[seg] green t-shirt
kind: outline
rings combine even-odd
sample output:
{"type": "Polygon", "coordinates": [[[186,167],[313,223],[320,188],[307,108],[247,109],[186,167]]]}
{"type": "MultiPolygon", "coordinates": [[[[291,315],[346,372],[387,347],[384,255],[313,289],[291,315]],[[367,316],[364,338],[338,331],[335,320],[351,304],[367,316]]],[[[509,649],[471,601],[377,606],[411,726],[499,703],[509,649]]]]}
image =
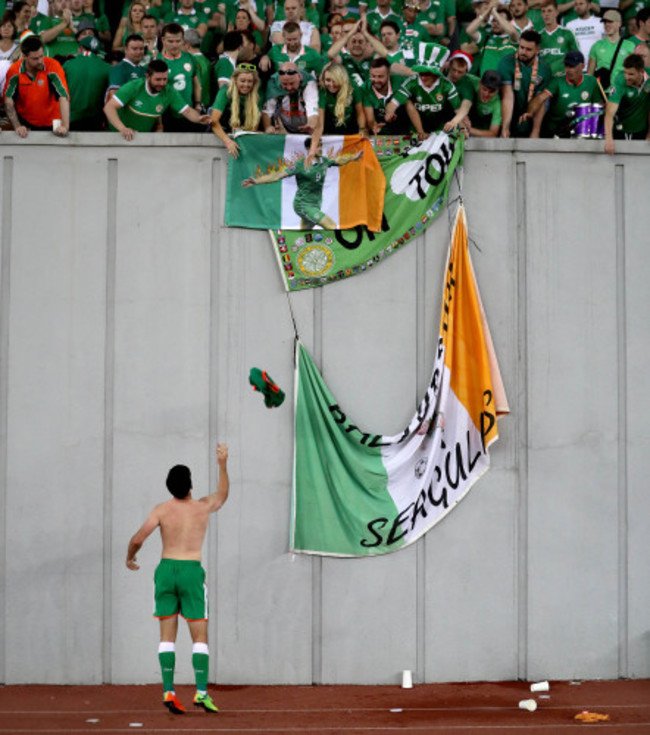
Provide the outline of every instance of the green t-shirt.
{"type": "Polygon", "coordinates": [[[402,22],[399,14],[391,11],[384,17],[377,8],[374,10],[370,11],[366,14],[368,30],[376,37],[380,39],[380,27],[383,22],[389,20],[395,22],[398,26],[402,27],[402,22]]]}
{"type": "Polygon", "coordinates": [[[395,98],[400,104],[404,104],[407,100],[411,100],[421,117],[424,132],[433,132],[441,129],[448,120],[444,110],[446,103],[456,110],[460,106],[461,100],[455,86],[444,77],[439,77],[431,89],[425,89],[418,75],[406,79],[395,94],[395,98]]]}
{"type": "Polygon", "coordinates": [[[229,81],[232,76],[236,63],[230,57],[225,54],[219,57],[214,69],[214,74],[217,80],[218,84],[221,84],[229,81]]]}
{"type": "MultiPolygon", "coordinates": [[[[317,79],[320,74],[325,63],[322,56],[315,50],[308,46],[302,46],[300,55],[294,58],[293,60],[301,71],[311,72],[317,79]]],[[[291,60],[286,50],[286,46],[273,45],[268,53],[268,57],[272,63],[274,72],[278,70],[280,63],[291,60]]]]}
{"type": "Polygon", "coordinates": [[[108,63],[92,53],[88,55],[80,55],[69,60],[63,65],[70,94],[70,121],[74,122],[99,115],[102,110],[111,67],[108,63]]]}
{"type": "MultiPolygon", "coordinates": [[[[123,106],[118,109],[119,118],[126,126],[139,132],[152,132],[165,110],[169,108],[179,115],[185,110],[188,106],[179,93],[170,83],[159,94],[151,94],[146,85],[146,79],[138,79],[128,83],[118,90],[114,97],[123,106]]],[[[115,130],[114,126],[109,126],[111,130],[115,130]]]]}
{"type": "Polygon", "coordinates": [[[550,33],[545,29],[541,31],[541,42],[539,58],[550,67],[553,76],[563,76],[565,72],[564,63],[564,58],[567,52],[574,50],[578,50],[578,45],[572,31],[559,26],[550,33]]]}
{"type": "Polygon", "coordinates": [[[109,79],[109,89],[118,89],[130,81],[137,79],[144,78],[146,74],[145,67],[135,65],[125,59],[110,68],[109,79]]]}
{"type": "Polygon", "coordinates": [[[501,59],[515,52],[516,46],[507,34],[502,34],[496,35],[485,29],[481,29],[478,33],[479,37],[477,42],[481,55],[480,71],[479,76],[481,76],[488,70],[497,70],[501,59]]]}
{"type": "MultiPolygon", "coordinates": [[[[75,31],[68,26],[50,42],[44,46],[45,55],[50,57],[76,55],[78,48],[78,43],[75,36],[75,31]]],[[[30,23],[29,27],[34,33],[41,34],[46,31],[57,26],[62,22],[62,18],[42,16],[39,13],[30,23]]]]}
{"type": "Polygon", "coordinates": [[[361,88],[352,85],[352,100],[346,107],[342,125],[338,125],[334,112],[337,100],[336,95],[323,88],[319,89],[319,109],[324,109],[324,125],[323,134],[328,135],[351,135],[359,133],[359,129],[355,109],[355,105],[362,102],[362,92],[361,88]]]}
{"type": "Polygon", "coordinates": [[[644,71],[644,78],[640,87],[632,87],[627,84],[623,72],[616,75],[613,83],[607,92],[608,100],[619,105],[616,117],[621,124],[625,133],[638,133],[646,131],[648,127],[648,112],[650,108],[650,80],[644,71]]]}
{"type": "MultiPolygon", "coordinates": [[[[198,65],[193,55],[186,52],[182,51],[179,57],[175,59],[170,58],[161,53],[158,58],[166,62],[169,69],[169,84],[179,93],[181,97],[188,105],[192,106],[193,102],[193,78],[198,75],[198,65]]],[[[179,117],[175,112],[174,116],[179,117]]]]}
{"type": "Polygon", "coordinates": [[[518,124],[519,117],[526,112],[529,100],[545,89],[552,78],[551,70],[546,64],[539,60],[537,74],[533,80],[533,65],[519,64],[521,78],[516,80],[516,67],[515,54],[513,53],[501,59],[499,63],[498,70],[501,75],[503,85],[512,85],[514,93],[514,103],[510,129],[512,137],[528,137],[532,128],[532,123],[528,121],[521,125],[518,124]]]}
{"type": "Polygon", "coordinates": [[[419,13],[416,18],[416,23],[425,26],[425,24],[443,24],[443,33],[439,36],[431,36],[432,39],[436,41],[444,37],[446,33],[446,21],[447,15],[446,0],[431,0],[427,9],[419,13]]]}
{"type": "Polygon", "coordinates": [[[370,66],[372,59],[368,58],[364,59],[360,62],[355,61],[348,53],[341,52],[340,56],[341,56],[342,63],[348,73],[353,86],[362,87],[369,78],[370,66]]]}
{"type": "Polygon", "coordinates": [[[387,123],[385,119],[385,112],[386,106],[393,97],[395,93],[401,86],[405,78],[397,75],[390,75],[389,80],[389,85],[386,96],[380,96],[373,88],[369,79],[363,87],[363,106],[368,107],[373,109],[374,117],[376,122],[383,125],[380,134],[395,135],[407,135],[410,131],[410,121],[406,113],[404,106],[400,105],[396,112],[396,119],[387,123]]]}
{"type": "MultiPolygon", "coordinates": [[[[595,59],[595,70],[604,68],[609,70],[618,44],[610,41],[606,37],[593,44],[588,55],[590,60],[595,59]]],[[[623,61],[629,54],[634,52],[634,44],[628,40],[623,40],[620,47],[611,76],[612,81],[623,69],[623,61]]]]}
{"type": "Polygon", "coordinates": [[[466,79],[472,90],[472,106],[469,113],[470,123],[472,127],[482,130],[487,130],[496,125],[500,126],[502,121],[501,104],[499,94],[494,95],[489,102],[481,102],[479,94],[479,78],[470,74],[466,74],[462,80],[466,79]]]}
{"type": "MultiPolygon", "coordinates": [[[[224,86],[219,89],[212,105],[212,109],[219,110],[222,114],[220,119],[220,123],[226,132],[231,132],[231,127],[230,120],[232,105],[231,99],[228,96],[228,88],[224,86]]],[[[245,108],[247,97],[246,95],[240,95],[240,100],[239,115],[240,125],[243,125],[245,120],[245,108]]],[[[259,103],[261,108],[262,101],[260,98],[259,103]]]]}
{"type": "Polygon", "coordinates": [[[572,127],[575,123],[574,111],[576,106],[589,103],[603,103],[602,97],[595,77],[585,74],[580,85],[575,85],[568,82],[565,77],[555,77],[550,81],[546,91],[550,96],[550,104],[543,122],[543,128],[544,134],[550,136],[569,137],[572,127]]]}
{"type": "Polygon", "coordinates": [[[202,24],[207,23],[205,16],[194,9],[192,13],[188,14],[180,12],[171,12],[165,15],[164,19],[164,23],[177,23],[186,31],[191,29],[195,30],[202,24]]]}

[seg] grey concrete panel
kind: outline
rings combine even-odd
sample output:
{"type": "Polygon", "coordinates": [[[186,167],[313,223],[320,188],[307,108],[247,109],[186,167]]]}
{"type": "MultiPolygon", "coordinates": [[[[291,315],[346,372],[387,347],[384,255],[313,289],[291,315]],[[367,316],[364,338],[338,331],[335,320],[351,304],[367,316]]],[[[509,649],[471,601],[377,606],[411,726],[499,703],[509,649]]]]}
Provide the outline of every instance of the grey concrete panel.
{"type": "Polygon", "coordinates": [[[7,428],[7,463],[6,608],[6,678],[7,682],[96,683],[101,682],[102,556],[95,543],[101,537],[103,416],[104,242],[97,235],[105,230],[106,185],[93,156],[80,151],[70,162],[77,170],[72,186],[62,187],[57,151],[31,148],[21,156],[12,180],[11,283],[10,293],[7,428]]]}
{"type": "Polygon", "coordinates": [[[640,582],[645,578],[650,567],[650,548],[647,542],[647,520],[650,516],[650,497],[647,491],[648,461],[650,454],[650,433],[648,429],[648,413],[650,405],[650,386],[647,377],[650,372],[650,353],[647,342],[647,315],[650,311],[648,240],[645,217],[641,214],[646,211],[648,182],[647,169],[637,168],[627,156],[624,160],[624,234],[625,282],[619,286],[623,292],[625,313],[624,334],[625,340],[624,365],[626,382],[624,410],[626,416],[625,453],[625,475],[628,501],[626,519],[629,528],[624,549],[627,571],[624,592],[629,604],[628,613],[627,649],[628,665],[626,676],[644,678],[650,677],[650,590],[648,585],[640,582]]]}
{"type": "MultiPolygon", "coordinates": [[[[529,676],[534,677],[614,677],[618,674],[617,639],[617,464],[616,253],[613,221],[598,217],[576,218],[575,208],[554,206],[555,202],[576,201],[573,177],[557,175],[563,162],[560,156],[536,156],[526,163],[528,236],[528,319],[529,553],[529,676]],[[557,656],[558,650],[565,651],[561,661],[557,656]]],[[[614,198],[612,163],[572,158],[572,166],[584,165],[586,175],[581,182],[580,198],[595,204],[598,211],[608,211],[614,198]]]]}
{"type": "MultiPolygon", "coordinates": [[[[160,547],[157,535],[142,552],[141,571],[129,572],[124,565],[127,541],[143,522],[153,506],[170,498],[164,484],[168,468],[177,463],[191,467],[196,497],[209,493],[210,462],[213,456],[209,450],[210,260],[209,217],[212,174],[210,160],[189,149],[162,149],[154,157],[137,148],[132,155],[119,155],[116,245],[113,512],[113,630],[125,632],[113,640],[113,679],[121,683],[158,680],[157,645],[145,647],[139,642],[152,628],[157,637],[157,624],[152,618],[152,577],[160,547]],[[163,186],[142,187],[144,180],[166,182],[163,186]],[[145,625],[129,625],[134,616],[145,625]],[[175,173],[181,170],[188,172],[179,179],[175,173]]],[[[178,635],[186,650],[177,656],[177,679],[179,683],[194,681],[186,631],[178,635]]]]}

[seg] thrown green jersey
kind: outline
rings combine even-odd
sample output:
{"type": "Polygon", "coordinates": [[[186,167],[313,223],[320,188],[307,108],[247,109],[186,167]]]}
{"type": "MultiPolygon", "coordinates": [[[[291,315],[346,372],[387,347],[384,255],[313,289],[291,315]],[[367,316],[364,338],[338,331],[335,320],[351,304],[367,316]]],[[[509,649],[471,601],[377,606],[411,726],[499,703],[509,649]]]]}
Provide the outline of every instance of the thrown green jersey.
{"type": "Polygon", "coordinates": [[[550,67],[553,76],[563,76],[565,72],[564,59],[566,53],[572,50],[579,50],[575,37],[571,30],[559,26],[550,32],[545,29],[541,31],[541,42],[539,58],[550,67]]]}
{"type": "Polygon", "coordinates": [[[286,45],[274,45],[268,52],[268,57],[272,63],[274,72],[278,70],[280,64],[287,61],[293,61],[301,71],[312,73],[317,79],[320,74],[325,63],[322,56],[315,50],[308,46],[302,46],[299,55],[291,59],[286,50],[286,45]]]}
{"type": "MultiPolygon", "coordinates": [[[[178,92],[169,84],[159,93],[153,94],[149,91],[146,78],[132,81],[126,84],[115,93],[114,98],[123,106],[118,109],[119,118],[127,127],[140,132],[152,132],[165,110],[169,108],[180,115],[188,106],[178,92]]],[[[116,129],[110,126],[111,131],[116,129]]]]}
{"type": "Polygon", "coordinates": [[[179,57],[174,59],[166,56],[162,53],[157,57],[166,63],[169,69],[169,84],[179,93],[181,97],[188,105],[192,106],[193,100],[193,78],[198,75],[198,65],[193,55],[189,54],[188,52],[182,51],[179,57]]]}
{"type": "Polygon", "coordinates": [[[401,104],[411,99],[421,118],[424,131],[429,132],[439,131],[447,120],[444,110],[445,104],[449,104],[455,111],[460,106],[461,98],[453,84],[443,77],[438,77],[432,88],[428,89],[422,84],[419,76],[414,76],[406,79],[400,88],[395,94],[395,100],[401,104]]]}
{"type": "Polygon", "coordinates": [[[604,103],[595,77],[585,74],[581,83],[577,85],[568,82],[565,76],[553,78],[549,83],[546,92],[550,97],[550,104],[544,119],[542,129],[545,136],[569,137],[572,127],[576,122],[574,112],[576,106],[589,103],[604,103]]]}
{"type": "Polygon", "coordinates": [[[616,76],[612,85],[607,92],[609,101],[619,105],[616,117],[618,121],[622,125],[624,133],[640,133],[648,130],[648,113],[650,109],[650,80],[646,71],[640,87],[630,87],[625,80],[625,76],[622,72],[616,76]]]}

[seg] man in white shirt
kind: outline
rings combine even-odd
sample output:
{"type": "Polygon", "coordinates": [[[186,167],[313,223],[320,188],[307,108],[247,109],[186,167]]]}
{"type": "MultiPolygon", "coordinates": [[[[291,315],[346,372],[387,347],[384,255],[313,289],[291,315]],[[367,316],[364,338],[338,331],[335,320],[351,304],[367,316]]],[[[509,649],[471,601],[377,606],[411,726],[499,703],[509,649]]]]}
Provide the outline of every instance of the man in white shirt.
{"type": "MultiPolygon", "coordinates": [[[[592,14],[590,6],[590,0],[575,0],[574,9],[578,17],[566,23],[566,27],[573,32],[581,52],[587,61],[589,58],[589,52],[593,44],[604,37],[604,32],[603,25],[599,17],[592,14]]],[[[585,62],[585,71],[587,65],[585,62]]]]}

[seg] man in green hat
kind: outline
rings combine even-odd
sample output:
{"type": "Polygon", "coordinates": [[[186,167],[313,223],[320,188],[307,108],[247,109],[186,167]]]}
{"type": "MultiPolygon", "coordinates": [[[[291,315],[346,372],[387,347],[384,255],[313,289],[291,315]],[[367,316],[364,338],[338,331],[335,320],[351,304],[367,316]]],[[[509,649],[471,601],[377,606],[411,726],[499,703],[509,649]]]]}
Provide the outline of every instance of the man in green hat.
{"type": "Polygon", "coordinates": [[[399,106],[409,101],[413,103],[416,113],[411,119],[413,125],[420,138],[425,138],[429,133],[443,129],[448,131],[457,126],[465,115],[465,111],[457,113],[453,118],[448,119],[449,114],[445,109],[446,104],[458,112],[461,105],[461,99],[453,83],[442,75],[442,67],[449,53],[444,46],[434,43],[421,43],[418,49],[417,63],[412,67],[417,76],[407,78],[386,107],[385,119],[392,122],[399,106]]]}

